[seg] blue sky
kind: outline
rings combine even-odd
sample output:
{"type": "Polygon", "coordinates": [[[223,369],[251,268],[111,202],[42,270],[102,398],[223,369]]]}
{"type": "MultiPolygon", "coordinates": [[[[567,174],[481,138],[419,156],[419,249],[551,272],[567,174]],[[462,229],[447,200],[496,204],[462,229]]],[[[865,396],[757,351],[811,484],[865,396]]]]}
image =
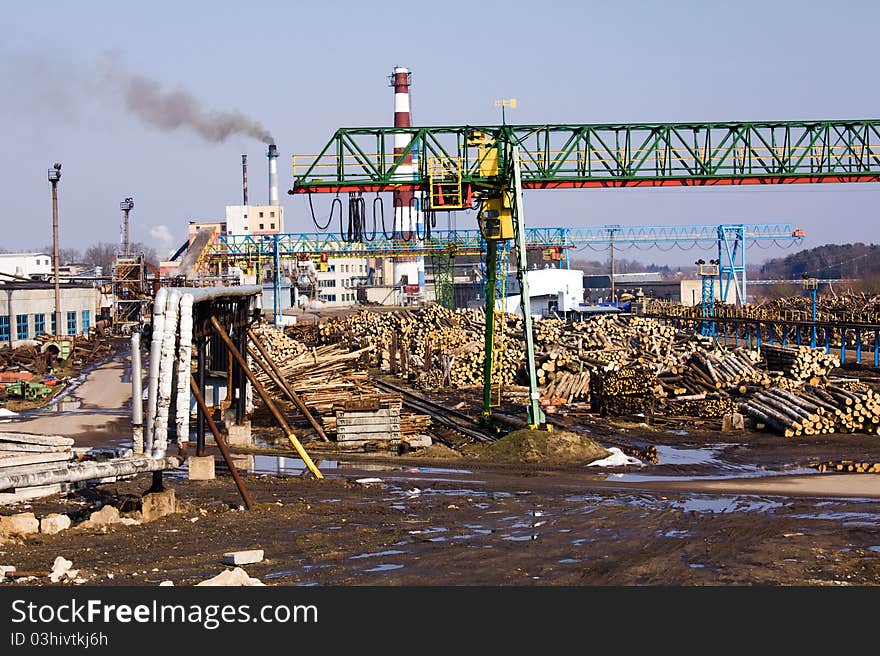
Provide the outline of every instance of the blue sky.
{"type": "MultiPolygon", "coordinates": [[[[103,61],[195,95],[207,109],[240,111],[269,127],[279,144],[282,192],[290,232],[313,229],[304,200],[283,195],[291,182],[289,155],[317,152],[339,126],[390,125],[394,99],[386,79],[396,64],[413,71],[413,120],[418,125],[500,123],[493,99],[516,97],[520,106],[507,114],[510,123],[843,119],[880,117],[880,90],[876,83],[876,34],[880,24],[880,3],[868,2],[582,2],[465,2],[454,0],[440,3],[298,2],[49,2],[6,5],[0,59],[4,156],[0,162],[4,192],[4,248],[37,248],[51,242],[51,216],[46,170],[55,160],[62,162],[60,244],[82,250],[93,242],[119,240],[119,200],[133,195],[132,237],[163,250],[182,243],[188,220],[223,217],[225,205],[240,202],[240,154],[248,153],[252,202],[266,199],[265,145],[239,136],[214,145],[184,130],[161,131],[143,124],[97,83],[103,61]],[[171,239],[160,240],[164,225],[171,239]]],[[[527,220],[532,225],[674,224],[740,222],[790,222],[806,231],[805,248],[827,242],[876,241],[875,217],[880,184],[695,189],[532,191],[525,196],[527,220]]],[[[695,252],[638,253],[646,261],[691,263],[695,252]]],[[[752,260],[788,251],[755,251],[752,260]]],[[[473,217],[459,214],[458,227],[466,227],[473,217]]]]}

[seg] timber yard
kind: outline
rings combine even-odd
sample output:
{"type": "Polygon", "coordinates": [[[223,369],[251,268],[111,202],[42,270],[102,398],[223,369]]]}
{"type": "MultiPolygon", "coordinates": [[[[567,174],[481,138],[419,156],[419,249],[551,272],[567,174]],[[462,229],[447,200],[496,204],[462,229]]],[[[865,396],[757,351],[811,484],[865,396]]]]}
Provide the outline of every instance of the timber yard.
{"type": "Polygon", "coordinates": [[[130,237],[138,194],[119,203],[122,240],[105,267],[62,261],[57,235],[62,162],[47,168],[54,229],[52,252],[0,253],[0,563],[1,585],[325,585],[877,585],[880,578],[880,298],[853,278],[805,270],[797,278],[756,280],[745,255],[754,245],[801,246],[807,231],[791,223],[532,227],[523,196],[595,188],[834,184],[851,187],[880,182],[880,120],[844,121],[618,124],[418,126],[410,114],[411,71],[396,66],[389,77],[394,111],[391,127],[339,128],[317,155],[292,155],[292,180],[279,173],[279,147],[266,132],[267,202],[252,202],[256,166],[241,157],[240,204],[226,206],[225,220],[188,221],[186,241],[166,260],[153,260],[130,237]],[[615,250],[634,245],[710,248],[687,276],[615,271],[615,250]],[[279,188],[306,203],[311,232],[291,232],[279,188]],[[608,269],[593,273],[577,268],[576,254],[586,246],[609,250],[608,269]]]}

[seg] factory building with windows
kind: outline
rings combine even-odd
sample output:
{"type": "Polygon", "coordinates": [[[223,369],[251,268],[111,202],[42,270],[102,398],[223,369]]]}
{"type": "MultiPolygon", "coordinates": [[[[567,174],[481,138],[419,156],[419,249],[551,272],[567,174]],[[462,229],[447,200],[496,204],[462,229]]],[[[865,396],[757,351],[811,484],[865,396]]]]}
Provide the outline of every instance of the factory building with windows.
{"type": "Polygon", "coordinates": [[[100,305],[100,290],[90,285],[61,284],[61,326],[56,326],[54,287],[51,283],[35,282],[31,283],[15,281],[0,284],[0,348],[8,346],[15,347],[35,339],[40,334],[69,335],[86,335],[95,325],[100,305]]]}

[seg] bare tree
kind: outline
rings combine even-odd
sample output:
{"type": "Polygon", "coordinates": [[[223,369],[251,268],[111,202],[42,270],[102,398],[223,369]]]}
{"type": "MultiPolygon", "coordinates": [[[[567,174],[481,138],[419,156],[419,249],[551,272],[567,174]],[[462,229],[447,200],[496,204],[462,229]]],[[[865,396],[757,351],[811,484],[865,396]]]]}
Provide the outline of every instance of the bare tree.
{"type": "MultiPolygon", "coordinates": [[[[62,265],[79,262],[82,256],[79,250],[74,248],[59,248],[59,264],[62,265]]],[[[52,245],[42,247],[40,250],[41,253],[52,254],[53,250],[52,245]]]]}
{"type": "Polygon", "coordinates": [[[118,253],[117,245],[113,243],[100,242],[89,247],[85,252],[82,259],[83,264],[94,267],[100,266],[104,272],[110,273],[112,264],[118,253]]]}
{"type": "MultiPolygon", "coordinates": [[[[82,262],[89,266],[101,266],[104,272],[109,274],[113,262],[119,254],[119,247],[116,243],[100,242],[88,248],[85,252],[83,256],[82,262]]],[[[157,266],[159,260],[155,249],[139,242],[133,242],[129,245],[132,256],[143,254],[146,261],[157,266]]]]}

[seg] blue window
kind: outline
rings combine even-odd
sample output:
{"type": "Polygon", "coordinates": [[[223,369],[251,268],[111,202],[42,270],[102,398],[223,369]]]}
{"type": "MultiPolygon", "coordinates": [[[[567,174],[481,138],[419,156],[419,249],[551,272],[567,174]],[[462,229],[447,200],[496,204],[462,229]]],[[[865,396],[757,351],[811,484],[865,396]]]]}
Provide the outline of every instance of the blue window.
{"type": "Polygon", "coordinates": [[[45,326],[45,314],[34,314],[35,336],[36,336],[46,333],[45,326]]]}
{"type": "Polygon", "coordinates": [[[57,324],[57,316],[55,312],[54,311],[51,315],[51,319],[52,333],[54,335],[58,335],[57,324]]]}
{"type": "Polygon", "coordinates": [[[336,295],[334,294],[328,294],[330,295],[326,295],[326,298],[327,302],[335,302],[336,300],[336,295]]]}
{"type": "Polygon", "coordinates": [[[90,327],[90,310],[82,310],[82,330],[83,334],[88,334],[90,327]]]}
{"type": "Polygon", "coordinates": [[[10,322],[8,316],[0,316],[0,341],[4,341],[8,342],[10,338],[10,322]]]}
{"type": "Polygon", "coordinates": [[[25,340],[29,338],[28,314],[18,314],[16,317],[16,332],[18,340],[25,340]]]}
{"type": "Polygon", "coordinates": [[[75,335],[77,332],[77,315],[76,311],[67,311],[67,335],[75,335]]]}

